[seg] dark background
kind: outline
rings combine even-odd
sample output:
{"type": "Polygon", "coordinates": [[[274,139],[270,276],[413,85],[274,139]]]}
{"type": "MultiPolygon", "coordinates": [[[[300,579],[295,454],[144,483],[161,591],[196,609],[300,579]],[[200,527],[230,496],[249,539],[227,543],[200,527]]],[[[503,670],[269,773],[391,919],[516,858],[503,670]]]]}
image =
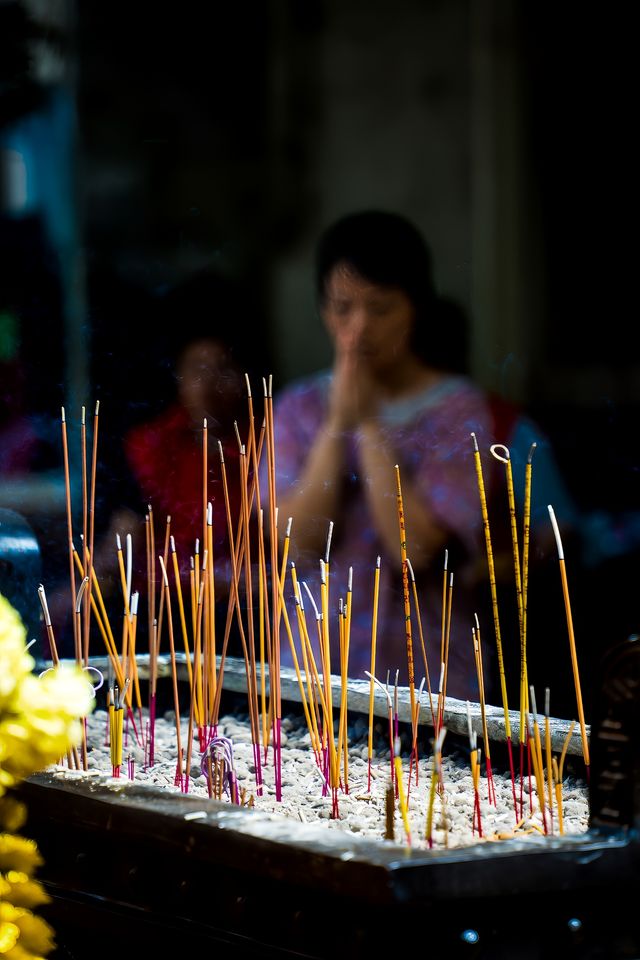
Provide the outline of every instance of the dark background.
{"type": "MultiPolygon", "coordinates": [[[[40,168],[50,173],[31,202],[16,210],[5,187],[1,224],[3,297],[18,305],[21,357],[27,371],[26,413],[49,425],[49,451],[43,462],[54,485],[49,508],[39,487],[30,499],[6,484],[0,505],[17,507],[29,517],[42,540],[45,575],[64,551],[64,508],[59,496],[58,416],[60,404],[67,404],[73,458],[81,406],[101,401],[101,442],[106,463],[117,462],[123,430],[161,408],[172,391],[171,359],[183,330],[160,329],[158,305],[166,290],[204,268],[223,278],[226,292],[211,308],[211,322],[229,331],[252,379],[273,374],[275,389],[328,361],[328,346],[314,314],[311,267],[313,245],[320,229],[342,212],[365,205],[393,208],[414,217],[432,245],[440,290],[460,304],[469,316],[469,367],[479,381],[524,404],[547,431],[584,521],[584,548],[567,562],[576,581],[574,602],[599,647],[636,629],[640,377],[631,331],[634,231],[632,23],[625,8],[577,4],[413,0],[340,3],[336,0],[269,0],[239,4],[67,3],[2,4],[0,134],[5,150],[15,129],[35,116],[49,118],[44,135],[27,133],[40,168]],[[60,96],[68,109],[62,123],[50,105],[60,96]]],[[[106,506],[118,497],[117,477],[101,491],[106,506]]]]}

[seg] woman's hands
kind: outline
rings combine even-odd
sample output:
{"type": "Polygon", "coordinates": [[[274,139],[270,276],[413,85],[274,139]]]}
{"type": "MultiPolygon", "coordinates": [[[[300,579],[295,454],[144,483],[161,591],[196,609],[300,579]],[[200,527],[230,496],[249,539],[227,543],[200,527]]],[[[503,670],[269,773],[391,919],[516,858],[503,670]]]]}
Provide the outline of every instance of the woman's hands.
{"type": "Polygon", "coordinates": [[[341,432],[352,430],[377,417],[379,404],[377,387],[366,360],[366,356],[356,350],[352,343],[337,344],[337,348],[329,399],[328,421],[327,425],[330,430],[341,432]]]}

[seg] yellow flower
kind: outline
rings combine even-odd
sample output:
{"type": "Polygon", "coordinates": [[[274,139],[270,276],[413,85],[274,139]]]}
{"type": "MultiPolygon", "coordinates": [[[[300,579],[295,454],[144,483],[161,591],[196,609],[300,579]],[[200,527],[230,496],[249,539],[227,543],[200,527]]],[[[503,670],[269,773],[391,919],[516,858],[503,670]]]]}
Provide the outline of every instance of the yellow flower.
{"type": "Polygon", "coordinates": [[[40,956],[49,953],[54,945],[52,928],[43,920],[22,907],[17,907],[7,902],[0,902],[0,932],[5,926],[11,935],[14,925],[19,931],[18,937],[10,947],[5,951],[5,955],[11,958],[22,956],[27,957],[33,955],[40,956]],[[19,949],[20,952],[12,952],[19,949]]]}
{"type": "Polygon", "coordinates": [[[36,845],[33,840],[7,834],[0,834],[0,872],[5,873],[10,870],[16,870],[31,875],[36,868],[43,862],[36,845]]]}
{"type": "Polygon", "coordinates": [[[12,797],[4,797],[0,798],[0,829],[15,833],[24,825],[27,817],[26,805],[12,797]]]}
{"type": "Polygon", "coordinates": [[[8,951],[12,949],[16,943],[20,935],[19,927],[13,923],[8,921],[2,921],[0,924],[0,955],[6,955],[8,951]]]}
{"type": "Polygon", "coordinates": [[[54,947],[53,932],[47,923],[31,912],[31,908],[47,903],[49,898],[41,884],[31,876],[43,862],[35,842],[12,834],[24,824],[25,806],[4,793],[21,780],[61,758],[71,747],[79,744],[82,736],[82,719],[93,707],[93,691],[83,671],[78,666],[60,666],[38,677],[33,672],[35,664],[26,647],[26,632],[18,614],[0,594],[0,828],[10,832],[0,833],[0,960],[42,960],[54,947]]]}
{"type": "Polygon", "coordinates": [[[50,902],[50,897],[39,882],[30,878],[26,873],[10,869],[5,876],[0,875],[0,899],[7,900],[15,906],[31,909],[46,903],[50,902]]]}
{"type": "Polygon", "coordinates": [[[5,702],[11,698],[25,676],[31,673],[35,664],[25,645],[26,630],[17,612],[0,593],[0,711],[4,710],[5,702]]]}

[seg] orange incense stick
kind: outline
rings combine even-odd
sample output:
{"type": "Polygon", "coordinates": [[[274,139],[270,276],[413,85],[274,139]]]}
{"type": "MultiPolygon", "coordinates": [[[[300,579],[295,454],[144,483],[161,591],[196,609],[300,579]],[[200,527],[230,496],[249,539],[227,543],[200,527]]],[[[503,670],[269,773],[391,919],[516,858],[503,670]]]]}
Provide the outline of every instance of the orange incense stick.
{"type": "Polygon", "coordinates": [[[574,633],[564,553],[561,537],[555,513],[552,506],[548,504],[548,509],[556,541],[562,584],[570,647],[579,721],[581,730],[582,748],[587,777],[589,780],[590,765],[588,740],[586,729],[582,699],[576,647],[574,633]]]}
{"type": "MultiPolygon", "coordinates": [[[[208,626],[207,636],[208,676],[207,686],[211,693],[209,701],[211,709],[208,718],[209,725],[213,725],[213,706],[215,702],[217,690],[217,666],[216,659],[217,655],[216,646],[215,588],[213,541],[213,505],[209,501],[207,509],[206,541],[208,557],[207,575],[208,579],[207,590],[205,601],[205,608],[207,615],[206,622],[208,626]]],[[[251,616],[252,606],[251,593],[249,593],[248,609],[251,616]]]]}
{"type": "MultiPolygon", "coordinates": [[[[61,424],[63,455],[64,477],[68,543],[69,565],[69,577],[71,596],[72,609],[74,609],[76,594],[75,567],[73,556],[74,551],[73,540],[73,530],[71,501],[70,478],[67,432],[65,410],[64,406],[61,409],[61,424]]],[[[74,647],[78,645],[78,640],[74,635],[74,647]]],[[[76,630],[76,625],[75,618],[73,618],[73,629],[76,630]]]]}
{"type": "Polygon", "coordinates": [[[419,605],[415,575],[410,560],[407,558],[407,564],[412,586],[414,605],[416,612],[417,621],[425,671],[425,675],[429,697],[432,722],[435,731],[436,721],[433,705],[432,694],[427,656],[419,605]]]}
{"type": "Polygon", "coordinates": [[[191,658],[184,605],[179,569],[174,536],[170,536],[170,546],[176,591],[177,596],[181,628],[186,658],[186,662],[188,674],[189,685],[192,686],[192,671],[191,658]]]}
{"type": "Polygon", "coordinates": [[[177,673],[171,604],[170,597],[169,582],[164,559],[160,554],[158,558],[162,573],[164,594],[166,598],[165,609],[166,609],[172,671],[172,677],[176,732],[177,754],[176,784],[184,791],[183,760],[183,755],[180,724],[180,710],[177,673]]]}
{"type": "Polygon", "coordinates": [[[444,557],[442,591],[441,637],[440,664],[444,664],[445,656],[446,630],[446,623],[448,576],[448,550],[445,549],[444,557]]]}
{"type": "Polygon", "coordinates": [[[445,644],[444,667],[444,673],[442,690],[443,712],[445,707],[448,676],[448,666],[450,643],[451,624],[453,600],[453,589],[454,575],[452,570],[449,575],[449,587],[447,595],[447,606],[446,625],[445,644]]]}
{"type": "Polygon", "coordinates": [[[311,720],[313,729],[311,733],[311,743],[318,763],[320,759],[320,740],[318,730],[318,710],[317,697],[314,690],[314,679],[311,672],[310,643],[304,615],[304,607],[300,587],[297,581],[295,571],[295,565],[291,562],[291,573],[294,591],[298,629],[300,639],[307,689],[307,695],[311,720]]]}
{"type": "MultiPolygon", "coordinates": [[[[552,826],[553,824],[553,782],[552,759],[550,724],[550,691],[548,687],[545,690],[545,755],[547,774],[547,780],[548,802],[552,826]]],[[[553,831],[553,825],[550,830],[553,831]]]]}
{"type": "MultiPolygon", "coordinates": [[[[82,532],[83,566],[86,573],[89,565],[88,552],[89,547],[88,538],[88,500],[87,475],[86,408],[82,405],[81,420],[81,467],[82,483],[81,487],[82,497],[82,532]]],[[[77,648],[76,653],[81,649],[83,642],[80,630],[78,634],[77,648]]],[[[78,630],[80,627],[80,621],[78,618],[78,630]]]]}
{"type": "Polygon", "coordinates": [[[206,416],[203,420],[202,449],[202,541],[205,548],[207,547],[207,530],[208,494],[208,433],[207,420],[206,416]]]}
{"type": "MultiPolygon", "coordinates": [[[[165,600],[165,591],[161,589],[160,594],[158,615],[157,618],[158,625],[157,634],[157,642],[158,646],[157,653],[159,653],[159,646],[161,642],[163,619],[163,615],[165,600]]],[[[169,514],[166,519],[164,547],[163,550],[163,565],[167,568],[170,536],[171,517],[169,514]]]]}
{"type": "Polygon", "coordinates": [[[130,640],[130,662],[132,667],[131,676],[133,688],[136,696],[137,709],[142,710],[142,704],[139,680],[139,675],[137,666],[136,649],[137,619],[138,613],[139,591],[134,591],[131,597],[131,617],[130,640]]]}
{"type": "MultiPolygon", "coordinates": [[[[124,679],[112,630],[106,611],[102,594],[94,566],[92,568],[92,582],[99,606],[99,611],[92,590],[91,599],[94,615],[101,631],[114,672],[120,686],[124,688],[124,679]]],[[[84,577],[84,568],[76,550],[72,544],[72,550],[75,564],[81,576],[84,577]]]]}
{"type": "MultiPolygon", "coordinates": [[[[326,746],[327,740],[326,730],[327,731],[329,712],[325,693],[325,689],[320,677],[307,628],[306,623],[303,616],[303,628],[305,636],[305,641],[307,645],[307,650],[316,688],[321,701],[322,713],[322,740],[321,747],[323,750],[326,746]]],[[[315,613],[320,656],[322,653],[322,638],[320,622],[321,622],[321,615],[313,597],[306,582],[302,582],[311,602],[315,613]]],[[[300,598],[303,597],[300,590],[300,598]]]]}
{"type": "MultiPolygon", "coordinates": [[[[90,585],[92,581],[91,570],[92,561],[94,550],[95,511],[96,476],[97,472],[97,455],[99,408],[100,401],[98,400],[95,405],[93,426],[91,471],[90,480],[90,490],[88,510],[89,524],[89,535],[87,561],[87,574],[90,585]]],[[[84,605],[84,644],[83,648],[84,666],[88,666],[89,654],[91,609],[91,605],[85,598],[84,605]]]]}

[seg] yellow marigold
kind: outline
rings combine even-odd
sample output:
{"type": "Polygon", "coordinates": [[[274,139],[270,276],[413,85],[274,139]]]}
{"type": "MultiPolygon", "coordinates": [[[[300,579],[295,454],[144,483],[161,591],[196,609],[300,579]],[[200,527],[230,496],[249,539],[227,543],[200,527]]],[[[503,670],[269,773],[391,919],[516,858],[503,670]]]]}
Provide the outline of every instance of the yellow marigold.
{"type": "Polygon", "coordinates": [[[15,906],[7,902],[0,902],[0,931],[5,924],[9,927],[16,926],[20,932],[12,947],[5,951],[5,955],[12,960],[19,956],[29,957],[46,955],[54,948],[53,929],[43,920],[24,908],[15,906]]]}
{"type": "Polygon", "coordinates": [[[3,833],[0,837],[0,872],[5,873],[10,870],[16,870],[31,875],[35,869],[43,863],[35,841],[21,837],[3,833]]]}
{"type": "Polygon", "coordinates": [[[31,909],[46,903],[50,902],[50,898],[41,883],[29,877],[26,873],[15,870],[10,870],[4,875],[0,875],[0,899],[7,900],[16,906],[31,909]]]}
{"type": "Polygon", "coordinates": [[[10,796],[0,797],[0,830],[4,830],[15,833],[26,823],[27,813],[25,804],[10,796]]]}
{"type": "Polygon", "coordinates": [[[0,712],[5,708],[5,702],[9,701],[24,678],[32,672],[35,663],[28,651],[25,643],[26,631],[18,613],[6,599],[0,593],[0,712]]]}
{"type": "Polygon", "coordinates": [[[20,930],[18,926],[12,922],[4,920],[0,922],[0,955],[6,955],[16,944],[20,935],[20,930]]]}

